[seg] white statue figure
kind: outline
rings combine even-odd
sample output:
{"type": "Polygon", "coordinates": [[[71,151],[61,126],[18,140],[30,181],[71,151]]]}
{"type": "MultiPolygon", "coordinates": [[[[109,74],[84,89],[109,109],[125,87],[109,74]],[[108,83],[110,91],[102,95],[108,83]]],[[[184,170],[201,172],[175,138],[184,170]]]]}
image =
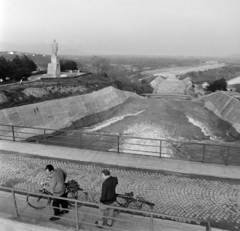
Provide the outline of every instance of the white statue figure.
{"type": "Polygon", "coordinates": [[[55,39],[54,40],[51,46],[52,48],[52,55],[53,55],[57,56],[58,48],[58,44],[55,39]]]}

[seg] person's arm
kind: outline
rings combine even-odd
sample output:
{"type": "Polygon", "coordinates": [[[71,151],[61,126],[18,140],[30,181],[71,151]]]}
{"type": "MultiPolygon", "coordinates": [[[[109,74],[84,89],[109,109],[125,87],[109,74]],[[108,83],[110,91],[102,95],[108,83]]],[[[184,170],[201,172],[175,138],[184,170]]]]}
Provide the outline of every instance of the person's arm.
{"type": "Polygon", "coordinates": [[[102,186],[102,191],[101,195],[100,202],[103,203],[106,201],[107,193],[107,185],[103,183],[102,186]]]}
{"type": "Polygon", "coordinates": [[[51,178],[47,186],[46,185],[46,189],[52,192],[53,192],[54,189],[57,183],[57,180],[55,178],[51,178]]]}

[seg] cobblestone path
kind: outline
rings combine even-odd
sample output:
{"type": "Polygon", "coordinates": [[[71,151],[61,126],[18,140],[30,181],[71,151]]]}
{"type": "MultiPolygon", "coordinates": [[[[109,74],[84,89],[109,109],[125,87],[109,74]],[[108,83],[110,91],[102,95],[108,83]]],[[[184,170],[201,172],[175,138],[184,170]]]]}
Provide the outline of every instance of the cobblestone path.
{"type": "MultiPolygon", "coordinates": [[[[108,167],[113,176],[117,176],[119,180],[119,184],[117,188],[118,193],[134,191],[135,195],[140,195],[146,197],[150,201],[156,204],[154,210],[157,212],[173,215],[199,219],[210,220],[213,226],[221,228],[227,228],[231,230],[240,230],[240,180],[231,180],[209,177],[201,177],[162,172],[156,172],[112,167],[108,167]]],[[[90,193],[90,201],[96,200],[96,196],[100,191],[102,182],[101,171],[106,167],[99,165],[87,164],[71,161],[52,159],[32,157],[25,155],[19,155],[4,151],[0,151],[0,184],[5,186],[23,190],[36,191],[40,188],[39,184],[45,176],[44,169],[47,164],[53,164],[53,166],[65,169],[68,174],[68,179],[76,179],[84,189],[90,193]]]]}

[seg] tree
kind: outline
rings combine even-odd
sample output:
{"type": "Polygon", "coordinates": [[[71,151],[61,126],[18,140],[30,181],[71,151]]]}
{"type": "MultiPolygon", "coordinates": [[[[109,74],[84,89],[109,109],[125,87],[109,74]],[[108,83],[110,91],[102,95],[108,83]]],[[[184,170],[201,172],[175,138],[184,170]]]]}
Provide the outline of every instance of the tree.
{"type": "Polygon", "coordinates": [[[78,66],[76,62],[72,60],[60,60],[60,63],[61,71],[72,70],[78,70],[78,66]]]}
{"type": "Polygon", "coordinates": [[[226,78],[221,78],[221,79],[214,81],[207,86],[206,89],[207,90],[213,92],[217,91],[218,90],[227,91],[227,83],[225,79],[226,78]]]}
{"type": "Polygon", "coordinates": [[[0,79],[3,79],[5,82],[6,78],[6,77],[10,76],[12,71],[11,68],[11,62],[7,60],[2,56],[0,58],[0,79]]]}
{"type": "Polygon", "coordinates": [[[22,79],[24,77],[29,77],[31,74],[31,70],[27,68],[21,67],[23,68],[18,68],[14,74],[14,80],[18,81],[22,79]]]}
{"type": "Polygon", "coordinates": [[[13,59],[12,61],[12,65],[14,69],[17,69],[23,67],[22,62],[22,61],[17,54],[13,59]]]}
{"type": "Polygon", "coordinates": [[[17,80],[17,81],[24,77],[28,77],[30,76],[32,71],[36,70],[37,66],[36,64],[25,55],[21,57],[17,56],[15,56],[12,61],[6,61],[2,56],[0,62],[2,72],[1,76],[3,76],[4,81],[7,75],[12,80],[17,80]]]}
{"type": "Polygon", "coordinates": [[[37,67],[37,65],[25,55],[20,59],[21,61],[21,67],[24,68],[28,69],[32,71],[35,71],[37,67]]]}

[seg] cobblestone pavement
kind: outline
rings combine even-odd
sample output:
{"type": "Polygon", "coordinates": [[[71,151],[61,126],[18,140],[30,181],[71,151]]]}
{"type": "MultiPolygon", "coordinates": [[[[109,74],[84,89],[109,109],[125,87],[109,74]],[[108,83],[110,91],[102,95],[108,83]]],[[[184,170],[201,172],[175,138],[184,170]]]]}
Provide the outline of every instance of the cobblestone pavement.
{"type": "MultiPolygon", "coordinates": [[[[171,215],[207,220],[210,220],[213,226],[233,230],[240,230],[240,180],[223,179],[211,177],[194,176],[164,172],[156,172],[143,170],[108,167],[112,174],[118,177],[119,181],[117,192],[121,193],[133,191],[135,195],[140,195],[146,197],[150,201],[155,203],[154,211],[171,215]]],[[[47,164],[53,164],[55,168],[59,167],[65,169],[68,174],[68,179],[75,179],[79,182],[80,186],[90,193],[89,201],[96,201],[100,191],[102,182],[101,173],[102,169],[106,168],[105,166],[82,163],[71,161],[34,157],[26,155],[18,155],[11,152],[0,151],[0,184],[4,186],[11,187],[18,189],[32,191],[38,191],[40,183],[44,179],[45,175],[44,169],[47,164]]]]}

